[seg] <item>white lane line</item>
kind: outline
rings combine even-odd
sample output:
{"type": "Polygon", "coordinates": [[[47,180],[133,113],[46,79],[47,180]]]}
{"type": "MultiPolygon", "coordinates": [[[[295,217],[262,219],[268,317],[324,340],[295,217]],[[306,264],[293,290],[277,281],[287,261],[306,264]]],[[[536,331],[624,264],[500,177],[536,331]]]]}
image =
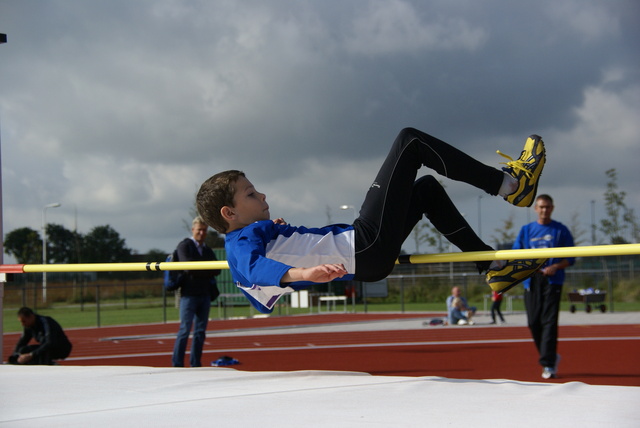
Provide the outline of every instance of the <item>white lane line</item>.
{"type": "MultiPolygon", "coordinates": [[[[481,344],[493,344],[516,343],[530,342],[533,339],[528,338],[524,339],[501,339],[483,340],[453,341],[434,341],[386,343],[348,344],[324,345],[319,345],[309,346],[309,344],[296,346],[282,347],[246,348],[204,350],[203,354],[220,353],[227,353],[281,351],[331,349],[343,349],[389,347],[412,346],[464,345],[481,344]]],[[[172,352],[157,352],[153,353],[141,353],[78,357],[71,357],[64,360],[67,361],[84,361],[102,359],[111,359],[134,358],[161,356],[167,356],[172,354],[172,352]]],[[[640,337],[580,337],[576,338],[559,338],[559,341],[564,342],[597,341],[628,340],[640,340],[640,337]]]]}

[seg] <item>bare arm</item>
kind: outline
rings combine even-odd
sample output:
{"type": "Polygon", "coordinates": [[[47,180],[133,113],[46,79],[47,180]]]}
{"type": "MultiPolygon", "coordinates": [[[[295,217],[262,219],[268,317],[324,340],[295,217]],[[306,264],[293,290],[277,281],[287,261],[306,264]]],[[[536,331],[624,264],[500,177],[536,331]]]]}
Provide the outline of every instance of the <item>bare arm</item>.
{"type": "Polygon", "coordinates": [[[282,277],[281,282],[286,283],[302,281],[311,282],[322,283],[331,281],[337,278],[341,278],[348,273],[342,264],[324,264],[308,268],[292,268],[288,270],[286,274],[282,277]]]}
{"type": "MultiPolygon", "coordinates": [[[[329,282],[337,278],[341,278],[348,273],[342,264],[325,264],[307,268],[290,268],[287,272],[281,279],[281,283],[289,283],[302,281],[320,283],[329,282]]],[[[274,224],[285,225],[288,223],[282,218],[272,219],[274,224]]]]}

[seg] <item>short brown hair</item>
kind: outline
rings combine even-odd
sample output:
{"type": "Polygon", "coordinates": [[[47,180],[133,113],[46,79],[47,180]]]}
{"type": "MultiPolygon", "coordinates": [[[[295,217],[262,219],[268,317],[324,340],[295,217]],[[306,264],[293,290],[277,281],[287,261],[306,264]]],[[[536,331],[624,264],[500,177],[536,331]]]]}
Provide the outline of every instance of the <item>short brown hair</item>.
{"type": "Polygon", "coordinates": [[[228,225],[227,221],[222,217],[221,212],[222,207],[227,206],[234,207],[233,199],[235,195],[235,184],[240,177],[246,177],[242,171],[234,170],[229,170],[215,174],[204,182],[201,186],[196,197],[196,207],[204,222],[218,232],[223,234],[227,232],[228,225]]]}
{"type": "Polygon", "coordinates": [[[542,200],[546,201],[552,205],[552,206],[554,205],[552,197],[547,194],[541,194],[536,197],[536,201],[538,200],[542,200]]]}

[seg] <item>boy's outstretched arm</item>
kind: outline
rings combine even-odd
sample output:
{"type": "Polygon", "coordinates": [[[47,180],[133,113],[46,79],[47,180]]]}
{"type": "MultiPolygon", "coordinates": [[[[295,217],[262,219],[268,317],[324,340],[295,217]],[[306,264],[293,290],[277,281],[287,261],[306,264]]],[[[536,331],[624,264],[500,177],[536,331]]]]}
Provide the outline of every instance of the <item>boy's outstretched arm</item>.
{"type": "Polygon", "coordinates": [[[292,268],[288,270],[286,274],[282,277],[281,282],[284,283],[298,282],[300,281],[322,283],[331,281],[337,278],[342,277],[348,273],[342,264],[324,264],[307,268],[292,268]]]}

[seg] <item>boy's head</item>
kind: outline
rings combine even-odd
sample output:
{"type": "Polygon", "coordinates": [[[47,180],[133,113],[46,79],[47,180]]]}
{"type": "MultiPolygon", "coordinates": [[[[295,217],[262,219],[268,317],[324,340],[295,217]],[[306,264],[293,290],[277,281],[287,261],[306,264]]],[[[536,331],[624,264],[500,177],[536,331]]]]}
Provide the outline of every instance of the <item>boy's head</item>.
{"type": "Polygon", "coordinates": [[[228,170],[214,175],[205,181],[201,186],[196,197],[196,207],[199,214],[206,223],[218,232],[223,234],[227,232],[228,224],[221,213],[221,209],[225,206],[234,206],[235,184],[240,177],[246,177],[242,171],[234,170],[228,170]]]}
{"type": "Polygon", "coordinates": [[[257,191],[241,171],[232,170],[216,174],[203,183],[196,197],[196,205],[199,213],[206,223],[221,233],[226,233],[246,226],[260,220],[266,220],[270,218],[269,208],[265,195],[257,191]]]}

